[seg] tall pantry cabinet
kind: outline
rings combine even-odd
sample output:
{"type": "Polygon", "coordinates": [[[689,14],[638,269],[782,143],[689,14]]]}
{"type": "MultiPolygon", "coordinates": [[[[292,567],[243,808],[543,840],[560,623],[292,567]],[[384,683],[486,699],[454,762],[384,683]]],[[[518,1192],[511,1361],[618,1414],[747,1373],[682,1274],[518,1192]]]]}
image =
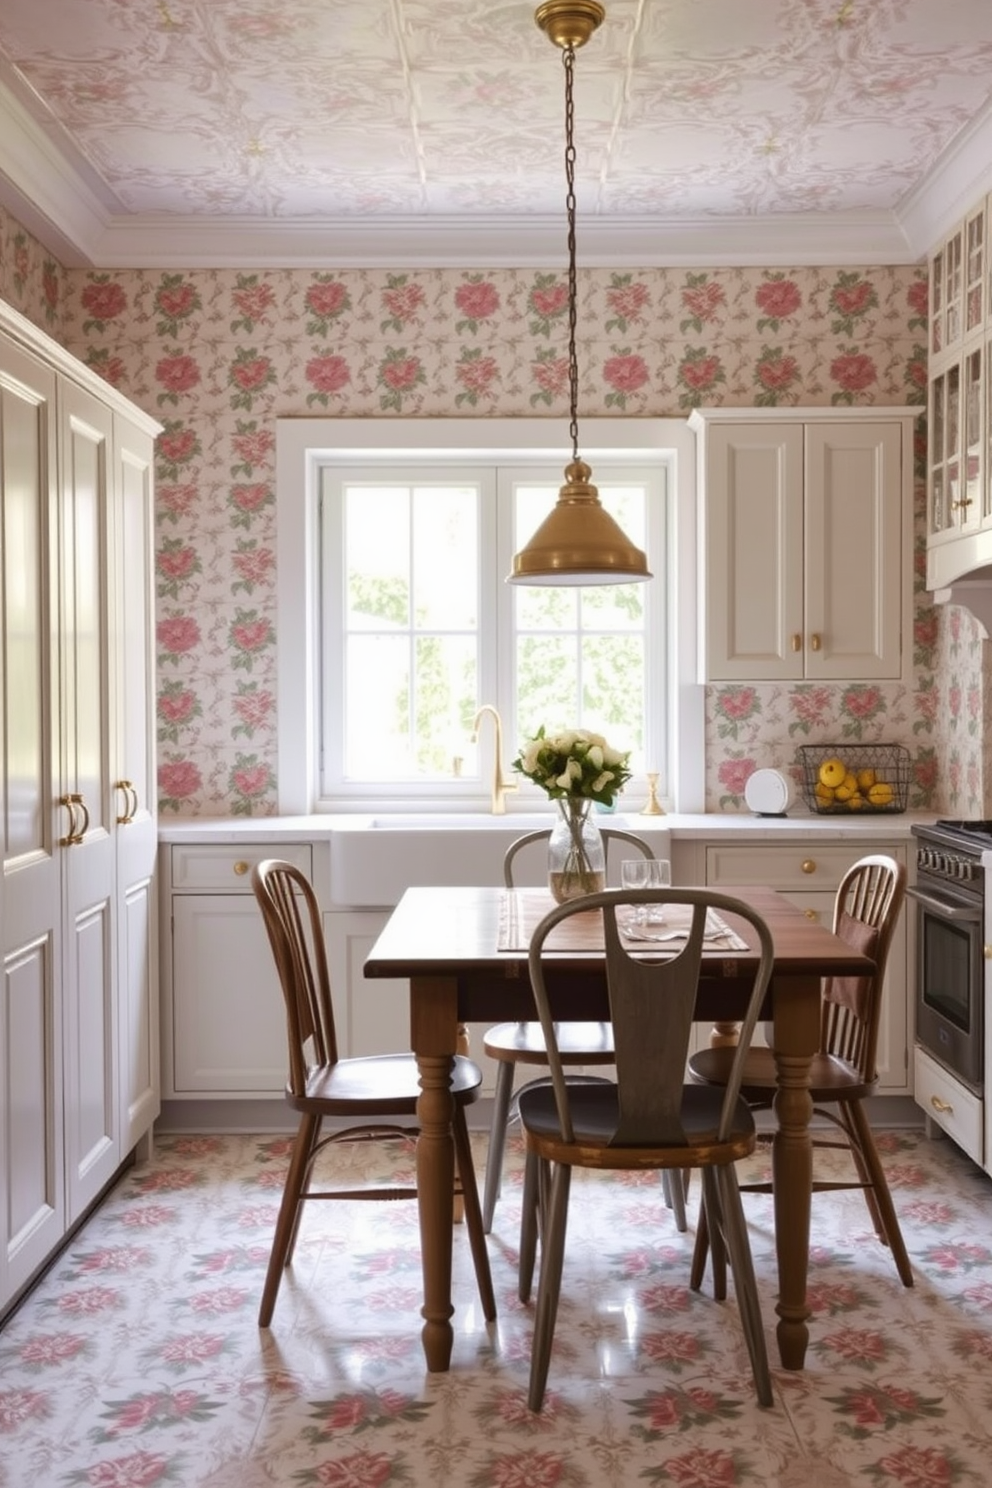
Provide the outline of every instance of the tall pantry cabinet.
{"type": "Polygon", "coordinates": [[[4,744],[2,785],[3,865],[0,890],[3,975],[0,997],[0,1312],[15,1298],[149,1130],[159,1110],[157,966],[152,494],[153,438],[160,427],[13,310],[0,303],[0,644],[0,736],[4,744]]]}

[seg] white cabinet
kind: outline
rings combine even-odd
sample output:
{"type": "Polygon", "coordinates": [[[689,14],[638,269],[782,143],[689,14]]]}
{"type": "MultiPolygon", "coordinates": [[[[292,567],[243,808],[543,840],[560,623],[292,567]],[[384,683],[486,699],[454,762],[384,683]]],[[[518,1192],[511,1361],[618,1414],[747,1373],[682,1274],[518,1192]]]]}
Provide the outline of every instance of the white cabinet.
{"type": "Polygon", "coordinates": [[[287,1039],[283,997],[260,909],[251,888],[250,870],[257,861],[274,857],[292,862],[310,879],[313,853],[309,843],[237,843],[163,847],[162,890],[169,933],[163,940],[163,1007],[166,1095],[170,1098],[283,1096],[287,1071],[287,1039]]]}
{"type": "Polygon", "coordinates": [[[153,433],[158,427],[14,312],[0,305],[0,481],[3,497],[3,560],[1,576],[0,736],[4,739],[3,799],[5,830],[0,912],[4,965],[0,1015],[0,1193],[4,1220],[0,1248],[0,1308],[16,1295],[106,1184],[158,1114],[156,919],[151,910],[155,828],[151,669],[151,478],[153,433]],[[129,905],[143,893],[125,838],[129,817],[143,818],[144,909],[129,917],[129,905]],[[141,767],[127,752],[139,718],[144,720],[141,767]],[[136,778],[125,805],[116,784],[128,771],[136,778]]]}
{"type": "Polygon", "coordinates": [[[899,679],[908,660],[911,594],[912,483],[912,410],[846,409],[842,411],[695,410],[689,421],[697,435],[702,559],[700,668],[703,681],[899,679]]]}
{"type": "Polygon", "coordinates": [[[928,390],[927,525],[927,588],[942,591],[965,575],[992,564],[992,379],[989,375],[989,357],[992,353],[992,260],[988,247],[991,198],[983,198],[949,233],[930,256],[930,329],[928,390]]]}
{"type": "MultiPolygon", "coordinates": [[[[793,844],[740,843],[711,845],[705,849],[706,883],[732,894],[734,886],[765,885],[781,892],[811,918],[830,927],[836,891],[845,871],[867,851],[885,853],[905,864],[908,850],[903,842],[872,840],[870,847],[836,842],[810,842],[793,844]]],[[[910,1094],[908,998],[910,989],[908,917],[904,908],[891,943],[883,995],[883,1008],[878,1050],[878,1094],[910,1094]]]]}

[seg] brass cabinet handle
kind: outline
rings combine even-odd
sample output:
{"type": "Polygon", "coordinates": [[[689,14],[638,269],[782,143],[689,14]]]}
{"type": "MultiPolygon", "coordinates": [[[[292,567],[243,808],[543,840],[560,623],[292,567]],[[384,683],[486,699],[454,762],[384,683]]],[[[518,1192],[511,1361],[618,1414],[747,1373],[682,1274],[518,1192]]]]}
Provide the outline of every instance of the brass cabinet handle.
{"type": "Polygon", "coordinates": [[[791,638],[791,648],[793,652],[799,652],[802,647],[802,638],[800,633],[794,633],[791,638]]]}
{"type": "Polygon", "coordinates": [[[124,813],[116,818],[117,824],[126,825],[132,822],[137,811],[137,795],[131,781],[123,779],[117,782],[116,787],[125,795],[124,813]]]}
{"type": "Polygon", "coordinates": [[[816,866],[815,860],[807,859],[801,863],[801,871],[807,875],[815,873],[817,865],[816,866]]]}
{"type": "Polygon", "coordinates": [[[931,1106],[938,1112],[942,1114],[953,1114],[953,1105],[943,1100],[936,1095],[932,1095],[930,1099],[931,1106]]]}
{"type": "Polygon", "coordinates": [[[234,863],[234,873],[238,876],[243,876],[250,871],[250,864],[242,859],[234,863]]]}
{"type": "Polygon", "coordinates": [[[81,844],[85,835],[88,830],[90,821],[90,815],[83,798],[82,794],[77,794],[72,797],[74,804],[79,804],[83,819],[81,829],[77,834],[75,840],[77,844],[81,844]]]}
{"type": "Polygon", "coordinates": [[[813,921],[818,920],[819,916],[817,911],[808,907],[804,912],[805,917],[813,921]]]}
{"type": "Polygon", "coordinates": [[[951,510],[965,509],[972,504],[972,498],[964,498],[951,502],[951,510]]]}
{"type": "Polygon", "coordinates": [[[821,636],[817,633],[812,633],[810,640],[810,649],[814,652],[818,652],[821,648],[821,636]]]}
{"type": "Polygon", "coordinates": [[[59,799],[59,804],[65,807],[69,814],[69,824],[68,833],[59,839],[59,846],[69,846],[79,841],[76,831],[76,822],[74,806],[75,797],[69,794],[64,794],[59,799]]]}

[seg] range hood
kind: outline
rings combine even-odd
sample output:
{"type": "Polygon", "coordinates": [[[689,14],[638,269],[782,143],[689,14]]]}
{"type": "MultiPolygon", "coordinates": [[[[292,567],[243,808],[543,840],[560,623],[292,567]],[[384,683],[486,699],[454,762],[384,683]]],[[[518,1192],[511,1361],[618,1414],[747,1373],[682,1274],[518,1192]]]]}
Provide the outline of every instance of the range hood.
{"type": "Polygon", "coordinates": [[[926,588],[932,592],[935,604],[951,603],[969,609],[984,627],[987,638],[992,637],[992,529],[977,533],[951,536],[946,542],[928,547],[926,563],[926,588]]]}

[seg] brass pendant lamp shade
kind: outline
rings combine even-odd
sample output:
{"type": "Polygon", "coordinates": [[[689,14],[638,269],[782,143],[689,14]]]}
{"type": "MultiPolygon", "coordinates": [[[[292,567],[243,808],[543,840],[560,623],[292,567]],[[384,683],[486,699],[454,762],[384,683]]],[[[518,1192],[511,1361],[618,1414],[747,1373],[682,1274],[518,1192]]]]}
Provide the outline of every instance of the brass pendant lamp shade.
{"type": "Polygon", "coordinates": [[[508,583],[539,586],[592,585],[639,582],[651,578],[644,552],[631,543],[613,517],[602,506],[596,486],[590,483],[591,469],[578,455],[578,372],[576,350],[576,282],[573,105],[572,85],[575,48],[584,44],[603,21],[606,12],[598,0],[545,0],[534,15],[539,28],[562,50],[565,73],[566,168],[569,270],[568,274],[570,427],[572,460],[565,470],[566,484],[561,487],[555,507],[514,559],[508,583]]]}

